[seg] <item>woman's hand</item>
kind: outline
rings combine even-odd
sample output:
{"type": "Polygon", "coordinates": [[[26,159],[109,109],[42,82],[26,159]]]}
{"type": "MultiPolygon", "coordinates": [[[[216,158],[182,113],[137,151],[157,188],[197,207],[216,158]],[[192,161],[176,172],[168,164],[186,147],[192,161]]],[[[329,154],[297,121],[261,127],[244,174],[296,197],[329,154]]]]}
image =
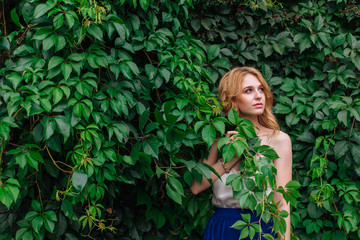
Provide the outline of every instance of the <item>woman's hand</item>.
{"type": "Polygon", "coordinates": [[[233,138],[235,137],[233,136],[240,133],[236,131],[227,131],[225,137],[230,139],[230,141],[225,144],[227,144],[231,142],[234,142],[239,139],[243,139],[244,141],[244,138],[238,137],[233,138]]]}
{"type": "Polygon", "coordinates": [[[233,136],[236,134],[238,134],[238,132],[236,131],[227,131],[226,136],[224,137],[231,138],[229,139],[233,140],[233,136]]]}

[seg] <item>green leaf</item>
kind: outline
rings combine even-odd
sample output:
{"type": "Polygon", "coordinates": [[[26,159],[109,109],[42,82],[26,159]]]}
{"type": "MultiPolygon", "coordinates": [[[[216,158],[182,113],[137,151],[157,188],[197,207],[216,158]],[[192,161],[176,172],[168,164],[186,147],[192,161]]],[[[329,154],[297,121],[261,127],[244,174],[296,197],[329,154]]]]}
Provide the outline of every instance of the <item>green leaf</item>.
{"type": "Polygon", "coordinates": [[[48,218],[44,218],[44,223],[45,229],[52,233],[53,233],[55,227],[55,223],[49,219],[48,218]]]}
{"type": "Polygon", "coordinates": [[[56,128],[56,123],[54,121],[50,120],[49,120],[45,122],[44,121],[45,134],[44,136],[46,140],[50,138],[54,133],[56,128]]]}
{"type": "Polygon", "coordinates": [[[338,46],[343,45],[346,39],[346,34],[341,34],[337,36],[333,39],[333,46],[334,48],[338,46]]]}
{"type": "Polygon", "coordinates": [[[311,46],[311,42],[309,38],[308,34],[302,33],[296,34],[294,38],[295,42],[299,43],[300,53],[301,53],[308,48],[312,47],[311,46]]]}
{"type": "Polygon", "coordinates": [[[118,161],[117,160],[117,156],[115,152],[112,148],[107,148],[103,150],[103,151],[107,158],[114,162],[118,161]]]}
{"type": "Polygon", "coordinates": [[[175,178],[171,177],[169,177],[166,186],[167,195],[176,202],[181,205],[182,205],[182,200],[181,196],[184,196],[184,191],[181,182],[175,178]]]}
{"type": "Polygon", "coordinates": [[[69,55],[68,58],[69,60],[76,61],[76,62],[81,61],[85,59],[84,55],[79,53],[73,53],[69,55]]]}
{"type": "Polygon", "coordinates": [[[294,180],[290,180],[285,186],[288,190],[290,188],[297,189],[301,187],[301,184],[298,182],[294,180]]]}
{"type": "Polygon", "coordinates": [[[36,233],[39,233],[40,229],[43,225],[44,222],[42,216],[39,216],[35,218],[32,221],[32,226],[36,233]]]}
{"type": "Polygon", "coordinates": [[[347,141],[337,141],[335,144],[334,148],[335,158],[335,159],[339,159],[344,156],[349,149],[349,145],[347,141]]]}
{"type": "Polygon", "coordinates": [[[0,126],[0,140],[1,138],[7,140],[9,138],[10,132],[10,127],[8,125],[2,124],[0,126]]]}
{"type": "Polygon", "coordinates": [[[124,25],[116,22],[113,22],[113,24],[115,28],[115,29],[119,36],[121,40],[125,40],[126,36],[127,36],[126,29],[124,25]]]}
{"type": "Polygon", "coordinates": [[[50,210],[51,211],[45,211],[44,213],[44,217],[54,222],[57,221],[57,216],[55,212],[50,210]]]}
{"type": "Polygon", "coordinates": [[[220,46],[218,45],[211,45],[207,50],[208,60],[211,61],[217,57],[218,57],[218,56],[220,53],[220,46]]]}
{"type": "Polygon", "coordinates": [[[7,190],[6,192],[3,186],[1,189],[0,187],[0,202],[4,204],[7,208],[8,209],[10,209],[10,207],[13,202],[12,198],[11,198],[7,192],[7,190]]]}
{"type": "Polygon", "coordinates": [[[68,63],[62,63],[61,68],[61,70],[63,74],[65,80],[67,80],[69,78],[72,71],[72,68],[70,64],[68,63]]]}
{"type": "Polygon", "coordinates": [[[272,55],[273,51],[273,46],[268,44],[264,44],[262,47],[263,52],[265,57],[268,57],[272,55]]]}
{"type": "Polygon", "coordinates": [[[66,13],[65,15],[66,21],[68,25],[68,29],[71,29],[73,26],[75,22],[75,21],[74,17],[70,14],[66,13]]]}
{"type": "Polygon", "coordinates": [[[340,110],[342,111],[338,112],[337,117],[339,120],[339,122],[341,122],[347,127],[349,123],[349,119],[348,117],[349,115],[347,110],[340,110]]]}
{"type": "Polygon", "coordinates": [[[53,34],[51,35],[45,39],[44,39],[42,43],[43,49],[43,51],[47,51],[48,50],[54,46],[57,38],[57,35],[53,34]]]}
{"type": "Polygon", "coordinates": [[[51,108],[52,106],[49,100],[47,99],[40,99],[40,103],[43,108],[46,112],[51,112],[51,108]]]}
{"type": "Polygon", "coordinates": [[[228,69],[226,70],[230,69],[231,65],[230,61],[228,59],[224,58],[219,58],[221,59],[217,59],[212,62],[212,66],[221,68],[228,69]]]}
{"type": "Polygon", "coordinates": [[[144,152],[155,158],[158,158],[159,150],[159,144],[160,144],[157,138],[153,137],[149,137],[144,140],[142,146],[143,144],[143,148],[144,152]]]}
{"type": "Polygon", "coordinates": [[[20,229],[16,231],[16,234],[15,239],[18,240],[23,239],[27,239],[32,240],[33,238],[33,236],[31,230],[27,228],[20,228],[20,229]],[[30,232],[30,238],[28,237],[29,235],[30,232]]]}
{"type": "Polygon", "coordinates": [[[353,157],[356,163],[357,162],[359,165],[360,163],[360,145],[355,144],[351,144],[350,147],[351,152],[353,157]]]}
{"type": "Polygon", "coordinates": [[[248,238],[249,234],[249,227],[244,227],[246,228],[243,228],[240,234],[239,240],[240,239],[244,239],[248,238]]]}
{"type": "Polygon", "coordinates": [[[37,40],[43,40],[47,37],[53,32],[52,28],[43,27],[39,29],[38,29],[34,35],[33,35],[32,39],[37,40]]]}
{"type": "Polygon", "coordinates": [[[42,16],[47,12],[56,6],[57,2],[57,1],[52,0],[48,0],[45,4],[38,4],[35,9],[34,12],[34,18],[38,18],[42,16]]]}
{"type": "Polygon", "coordinates": [[[73,108],[73,112],[76,117],[80,118],[81,116],[82,111],[82,107],[81,103],[76,103],[73,108]]]}
{"type": "Polygon", "coordinates": [[[316,140],[313,134],[309,132],[304,132],[298,136],[297,139],[304,142],[311,143],[315,143],[315,139],[316,140]]]}
{"type": "Polygon", "coordinates": [[[15,72],[14,72],[10,73],[10,74],[6,76],[6,79],[12,83],[14,91],[15,90],[16,90],[21,82],[22,82],[23,78],[18,74],[15,72]]]}
{"type": "Polygon", "coordinates": [[[358,121],[360,121],[360,117],[358,109],[352,108],[349,109],[349,110],[352,117],[356,117],[354,118],[358,121]]]}
{"type": "Polygon", "coordinates": [[[234,223],[231,227],[231,228],[235,228],[236,229],[241,230],[248,225],[247,223],[241,220],[238,220],[238,221],[234,223]]]}
{"type": "Polygon", "coordinates": [[[55,44],[54,42],[55,48],[55,52],[56,52],[62,49],[66,46],[66,41],[64,37],[65,36],[60,36],[62,35],[58,36],[55,39],[55,44]]]}
{"type": "Polygon", "coordinates": [[[318,219],[319,218],[323,215],[324,211],[323,209],[318,207],[313,203],[309,203],[307,207],[307,211],[310,217],[314,219],[318,219]]]}
{"type": "Polygon", "coordinates": [[[69,218],[72,218],[74,214],[73,207],[72,203],[67,199],[62,200],[61,209],[65,216],[69,218]]]}
{"type": "Polygon", "coordinates": [[[146,64],[145,66],[145,70],[147,75],[149,78],[149,80],[152,80],[155,76],[157,73],[157,69],[151,64],[146,64]]]}
{"type": "Polygon", "coordinates": [[[59,88],[54,88],[52,92],[53,97],[53,101],[55,105],[56,104],[61,100],[62,100],[63,96],[63,91],[59,88]]]}
{"type": "Polygon", "coordinates": [[[216,136],[216,132],[215,128],[211,125],[206,125],[202,130],[202,136],[203,140],[207,143],[208,147],[211,146],[214,141],[216,136]]]}
{"type": "Polygon", "coordinates": [[[330,37],[328,33],[321,32],[319,33],[318,34],[318,35],[321,40],[327,47],[331,48],[331,41],[330,37]]]}
{"type": "Polygon", "coordinates": [[[37,161],[43,163],[44,163],[44,161],[41,154],[36,150],[27,150],[27,154],[28,152],[31,157],[32,158],[37,161]]]}
{"type": "Polygon", "coordinates": [[[145,12],[146,12],[149,6],[150,0],[139,0],[140,5],[145,12]]]}
{"type": "Polygon", "coordinates": [[[131,156],[125,155],[123,158],[123,160],[127,163],[131,165],[134,165],[136,163],[136,159],[132,158],[131,156]]]}
{"type": "Polygon", "coordinates": [[[64,60],[62,57],[57,56],[53,56],[49,61],[48,65],[48,69],[54,68],[55,67],[61,64],[64,60]]]}
{"type": "Polygon", "coordinates": [[[60,28],[60,26],[61,28],[64,22],[64,17],[63,13],[59,13],[53,20],[54,29],[56,30],[60,28]]]}
{"type": "Polygon", "coordinates": [[[273,45],[273,49],[281,55],[283,55],[283,54],[285,50],[285,45],[278,42],[274,42],[273,45]]]}
{"type": "Polygon", "coordinates": [[[149,118],[149,117],[150,112],[148,108],[147,110],[143,112],[140,116],[139,121],[139,129],[142,130],[143,130],[144,127],[149,118]]]}
{"type": "Polygon", "coordinates": [[[130,68],[135,75],[137,76],[141,73],[140,72],[137,66],[134,62],[129,61],[125,63],[130,67],[130,68]]]}
{"type": "Polygon", "coordinates": [[[88,175],[83,172],[79,170],[75,170],[72,175],[71,179],[74,187],[77,191],[82,191],[86,184],[88,180],[88,175]]]}
{"type": "Polygon", "coordinates": [[[292,111],[291,107],[285,105],[281,103],[279,103],[275,105],[274,110],[276,113],[281,114],[287,114],[291,112],[292,111]]]}
{"type": "Polygon", "coordinates": [[[162,227],[165,223],[166,218],[165,217],[164,213],[157,208],[151,208],[150,210],[146,211],[146,218],[147,220],[152,219],[156,225],[156,226],[158,229],[162,227]]]}
{"type": "Polygon", "coordinates": [[[69,138],[70,134],[70,124],[68,120],[65,116],[57,116],[55,119],[55,121],[57,125],[58,131],[59,129],[60,134],[62,134],[64,138],[64,143],[69,138]]]}
{"type": "Polygon", "coordinates": [[[87,28],[87,32],[92,36],[96,38],[94,39],[100,40],[98,41],[103,42],[103,33],[99,26],[98,26],[93,23],[87,28]]]}
{"type": "Polygon", "coordinates": [[[225,145],[222,151],[222,155],[225,162],[228,162],[234,157],[235,153],[235,149],[233,145],[232,144],[228,144],[226,145],[225,145]]]}
{"type": "MultiPolygon", "coordinates": [[[[37,214],[41,212],[42,210],[42,208],[40,202],[37,200],[32,200],[31,205],[32,209],[34,209],[37,213],[37,214]]],[[[35,215],[34,211],[33,214],[30,215],[31,212],[28,212],[28,213],[25,218],[27,218],[25,219],[31,218],[31,220],[35,215]]]]}
{"type": "Polygon", "coordinates": [[[33,168],[37,170],[38,170],[38,163],[37,159],[33,158],[31,154],[28,152],[26,153],[25,154],[25,158],[27,163],[33,168]]]}
{"type": "Polygon", "coordinates": [[[318,15],[315,19],[315,31],[317,31],[317,32],[321,30],[323,28],[324,24],[324,20],[322,16],[320,15],[318,15]]]}
{"type": "Polygon", "coordinates": [[[169,82],[171,76],[171,72],[167,69],[165,68],[161,68],[159,69],[160,75],[166,80],[164,81],[169,82]]]}
{"type": "Polygon", "coordinates": [[[285,119],[286,120],[286,124],[289,126],[295,125],[298,124],[299,120],[300,122],[300,117],[294,114],[295,113],[291,113],[287,115],[285,119]]]}
{"type": "Polygon", "coordinates": [[[215,126],[215,128],[221,133],[219,134],[224,135],[225,131],[225,123],[223,121],[219,120],[216,120],[211,123],[215,126]]]}
{"type": "Polygon", "coordinates": [[[18,154],[15,158],[17,164],[22,168],[24,168],[26,164],[26,160],[25,153],[20,153],[22,154],[18,154]]]}
{"type": "Polygon", "coordinates": [[[19,16],[16,11],[16,8],[14,8],[11,10],[11,14],[10,12],[11,16],[12,22],[16,24],[18,27],[22,27],[22,25],[21,25],[19,20],[19,16]]]}
{"type": "Polygon", "coordinates": [[[237,112],[233,109],[232,108],[228,114],[228,119],[233,125],[237,125],[239,121],[239,116],[237,112]]]}

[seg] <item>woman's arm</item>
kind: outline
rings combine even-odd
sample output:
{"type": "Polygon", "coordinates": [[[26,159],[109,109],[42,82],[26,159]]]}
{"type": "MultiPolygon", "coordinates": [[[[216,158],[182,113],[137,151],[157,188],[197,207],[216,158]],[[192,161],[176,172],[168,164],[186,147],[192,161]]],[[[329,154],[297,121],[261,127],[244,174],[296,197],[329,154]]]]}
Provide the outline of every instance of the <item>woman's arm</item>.
{"type": "MultiPolygon", "coordinates": [[[[280,132],[278,136],[275,137],[272,141],[272,146],[279,156],[279,158],[274,161],[274,165],[277,170],[276,181],[278,187],[281,186],[285,189],[285,185],[292,179],[292,146],[290,138],[286,133],[280,132]]],[[[287,225],[286,230],[285,236],[285,240],[290,240],[290,225],[291,227],[290,217],[290,202],[287,204],[281,193],[275,193],[274,196],[275,202],[280,202],[278,208],[281,212],[281,210],[286,210],[289,214],[289,215],[285,220],[287,225]]]]}
{"type": "MultiPolygon", "coordinates": [[[[225,170],[222,162],[218,160],[218,152],[217,147],[218,141],[215,141],[211,147],[209,151],[208,159],[204,159],[201,161],[209,165],[221,176],[225,173],[225,170]]],[[[201,183],[197,181],[194,179],[192,184],[190,188],[193,194],[197,194],[207,189],[212,185],[210,183],[204,176],[201,182],[201,183]]],[[[231,169],[238,161],[238,159],[235,154],[234,158],[225,164],[226,169],[231,169]]],[[[215,182],[218,178],[212,171],[211,174],[211,182],[215,182]]],[[[233,135],[238,133],[235,131],[229,131],[225,136],[229,138],[233,135]]]]}

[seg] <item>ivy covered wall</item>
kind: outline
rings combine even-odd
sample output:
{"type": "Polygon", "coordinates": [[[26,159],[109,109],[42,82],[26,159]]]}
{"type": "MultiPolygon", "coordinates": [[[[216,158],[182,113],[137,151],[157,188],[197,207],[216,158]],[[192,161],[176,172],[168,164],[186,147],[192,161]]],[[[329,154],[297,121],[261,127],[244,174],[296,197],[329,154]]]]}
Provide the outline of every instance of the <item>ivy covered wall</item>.
{"type": "Polygon", "coordinates": [[[360,67],[359,2],[350,0],[306,1],[253,1],[193,0],[170,1],[140,0],[91,1],[79,0],[26,0],[14,1],[2,0],[0,49],[1,53],[0,86],[0,239],[200,239],[207,220],[212,212],[209,191],[193,197],[188,186],[194,177],[209,176],[210,169],[196,161],[206,155],[208,146],[224,133],[227,122],[220,114],[221,109],[216,96],[218,81],[223,74],[234,66],[247,65],[260,69],[271,86],[275,97],[274,109],[282,129],[291,136],[294,156],[293,176],[302,186],[298,189],[302,195],[293,204],[291,216],[294,239],[358,239],[360,235],[359,191],[360,187],[360,120],[359,81],[360,67]]]}

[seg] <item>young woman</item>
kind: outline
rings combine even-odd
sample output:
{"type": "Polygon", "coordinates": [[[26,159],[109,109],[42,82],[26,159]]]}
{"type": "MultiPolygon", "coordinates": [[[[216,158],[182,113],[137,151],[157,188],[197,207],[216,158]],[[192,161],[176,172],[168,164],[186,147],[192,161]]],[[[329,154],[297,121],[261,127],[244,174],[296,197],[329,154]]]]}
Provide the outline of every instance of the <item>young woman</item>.
{"type": "MultiPolygon", "coordinates": [[[[251,121],[256,126],[255,130],[262,144],[271,146],[277,153],[279,158],[274,161],[274,165],[277,170],[276,179],[277,186],[285,186],[292,178],[292,150],[291,141],[288,135],[280,130],[275,117],[272,113],[273,98],[268,85],[260,72],[254,68],[248,67],[238,67],[233,69],[224,75],[220,82],[219,89],[219,98],[223,104],[223,109],[226,115],[233,108],[237,111],[240,117],[251,121]]],[[[257,213],[253,213],[248,209],[240,209],[239,199],[233,198],[232,186],[226,186],[226,179],[230,174],[237,173],[240,169],[240,161],[236,156],[230,161],[226,163],[218,158],[217,141],[210,147],[208,158],[201,161],[213,167],[221,177],[221,182],[216,175],[212,173],[211,180],[213,184],[213,197],[212,201],[216,208],[215,213],[208,222],[204,235],[204,240],[226,240],[239,239],[240,231],[230,227],[237,221],[241,219],[241,213],[249,213],[255,217],[257,213]]],[[[290,207],[283,198],[281,194],[275,192],[274,197],[275,201],[280,203],[278,207],[281,210],[285,210],[289,213],[289,217],[286,218],[287,227],[285,236],[285,240],[290,240],[290,211],[290,207]]],[[[194,180],[191,187],[191,191],[195,194],[197,194],[212,186],[204,177],[201,183],[194,180]]],[[[262,221],[262,231],[265,233],[270,233],[275,236],[270,223],[266,225],[262,221]]],[[[238,133],[235,131],[228,131],[225,136],[233,140],[233,135],[238,133]]],[[[255,235],[254,239],[265,239],[255,235]]]]}

